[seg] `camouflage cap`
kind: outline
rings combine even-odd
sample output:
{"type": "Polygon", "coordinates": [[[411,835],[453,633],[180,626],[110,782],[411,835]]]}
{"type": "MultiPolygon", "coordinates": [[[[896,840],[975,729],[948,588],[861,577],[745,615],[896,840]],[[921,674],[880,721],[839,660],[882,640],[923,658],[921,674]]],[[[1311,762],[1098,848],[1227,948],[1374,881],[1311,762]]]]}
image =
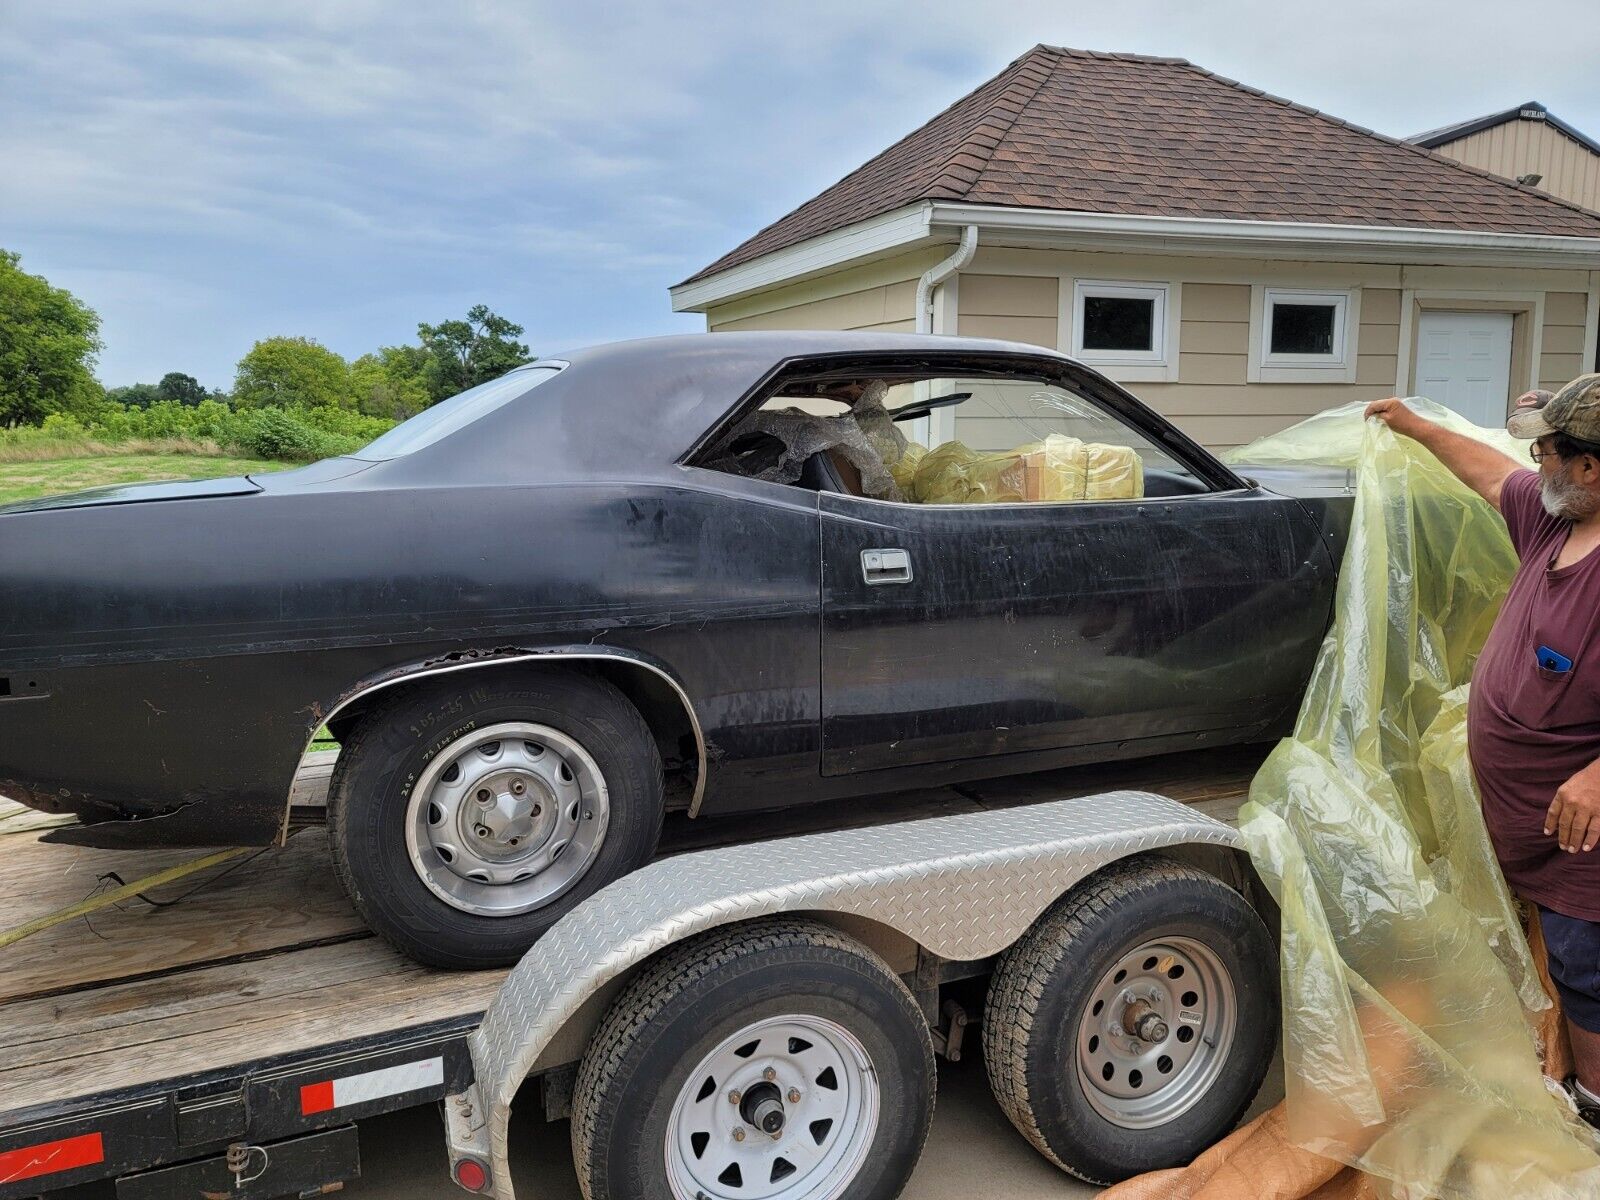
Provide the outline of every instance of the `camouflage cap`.
{"type": "Polygon", "coordinates": [[[1507,430],[1516,438],[1535,439],[1559,432],[1585,442],[1600,443],[1600,373],[1591,373],[1577,377],[1565,385],[1541,406],[1519,407],[1507,421],[1507,430]]]}

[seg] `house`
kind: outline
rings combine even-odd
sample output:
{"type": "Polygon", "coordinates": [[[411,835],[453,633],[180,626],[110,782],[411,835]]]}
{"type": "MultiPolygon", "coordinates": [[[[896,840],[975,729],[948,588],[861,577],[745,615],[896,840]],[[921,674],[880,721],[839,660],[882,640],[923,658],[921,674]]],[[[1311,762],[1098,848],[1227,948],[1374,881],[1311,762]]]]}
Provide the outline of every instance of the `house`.
{"type": "Polygon", "coordinates": [[[1333,405],[1395,394],[1425,393],[1483,424],[1500,423],[1515,395],[1532,385],[1556,386],[1594,366],[1600,308],[1600,213],[1216,75],[1184,60],[1038,46],[902,140],[670,290],[675,310],[705,313],[708,330],[822,328],[930,331],[1006,338],[1058,348],[1094,365],[1215,449],[1238,445],[1333,405]]]}
{"type": "Polygon", "coordinates": [[[1592,210],[1600,210],[1600,144],[1549,112],[1542,104],[1530,101],[1516,107],[1421,134],[1409,139],[1412,143],[1433,150],[1452,159],[1537,188],[1592,210]]]}

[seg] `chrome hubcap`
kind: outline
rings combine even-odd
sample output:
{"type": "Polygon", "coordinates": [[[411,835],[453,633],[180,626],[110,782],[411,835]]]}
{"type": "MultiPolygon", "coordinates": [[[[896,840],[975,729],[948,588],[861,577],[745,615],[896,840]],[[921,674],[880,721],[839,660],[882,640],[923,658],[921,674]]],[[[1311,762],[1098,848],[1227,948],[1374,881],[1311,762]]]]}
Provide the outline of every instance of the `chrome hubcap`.
{"type": "Polygon", "coordinates": [[[691,1071],[670,1113],[666,1136],[667,1173],[674,1200],[835,1200],[855,1178],[873,1142],[880,1111],[879,1080],[861,1043],[841,1025],[818,1016],[784,1016],[751,1024],[723,1041],[691,1071]]]}
{"type": "Polygon", "coordinates": [[[457,909],[479,915],[507,916],[530,911],[556,898],[574,884],[588,868],[603,841],[609,821],[609,795],[596,762],[577,742],[549,726],[509,721],[470,732],[449,745],[432,760],[411,791],[406,822],[407,847],[414,869],[433,893],[457,909]]]}
{"type": "Polygon", "coordinates": [[[1106,1120],[1125,1128],[1149,1128],[1169,1122],[1193,1106],[1214,1083],[1230,1051],[1235,1032],[1237,1005],[1232,979],[1218,957],[1205,944],[1185,937],[1155,939],[1125,953],[1103,977],[1092,993],[1075,1041],[1078,1076],[1089,1104],[1106,1120]]]}

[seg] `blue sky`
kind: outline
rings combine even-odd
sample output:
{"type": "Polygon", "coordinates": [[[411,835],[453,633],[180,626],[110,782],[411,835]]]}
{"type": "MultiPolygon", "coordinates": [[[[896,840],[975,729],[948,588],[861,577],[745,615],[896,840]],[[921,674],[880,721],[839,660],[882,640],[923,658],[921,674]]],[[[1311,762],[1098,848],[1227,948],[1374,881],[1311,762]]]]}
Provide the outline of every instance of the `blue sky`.
{"type": "Polygon", "coordinates": [[[481,301],[525,325],[534,351],[701,327],[699,316],[672,314],[666,288],[844,174],[1038,42],[1184,56],[1218,72],[1398,136],[1534,99],[1600,137],[1600,36],[1589,4],[1448,3],[1141,2],[881,3],[601,3],[273,0],[0,3],[0,246],[23,253],[23,266],[73,290],[104,317],[100,378],[112,386],[186,370],[210,386],[229,386],[236,361],[260,336],[310,335],[348,356],[414,338],[416,323],[454,317],[481,301]]]}

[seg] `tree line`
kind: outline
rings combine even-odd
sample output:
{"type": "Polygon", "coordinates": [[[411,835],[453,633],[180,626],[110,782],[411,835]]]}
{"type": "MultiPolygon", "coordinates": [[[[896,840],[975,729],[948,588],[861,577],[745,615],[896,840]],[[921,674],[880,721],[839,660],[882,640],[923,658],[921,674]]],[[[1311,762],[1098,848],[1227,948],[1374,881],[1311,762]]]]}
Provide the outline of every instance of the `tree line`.
{"type": "Polygon", "coordinates": [[[444,399],[531,360],[528,346],[520,341],[524,328],[478,304],[464,318],[418,325],[418,343],[383,347],[350,361],[310,337],[278,336],[258,340],[239,361],[231,391],[209,391],[191,375],[173,370],[154,383],[139,383],[107,389],[95,378],[94,367],[102,345],[99,314],[72,294],[21,268],[19,254],[0,248],[0,427],[42,426],[50,417],[91,428],[115,423],[116,414],[169,403],[192,409],[211,401],[235,410],[340,411],[388,421],[403,420],[444,399]]]}

